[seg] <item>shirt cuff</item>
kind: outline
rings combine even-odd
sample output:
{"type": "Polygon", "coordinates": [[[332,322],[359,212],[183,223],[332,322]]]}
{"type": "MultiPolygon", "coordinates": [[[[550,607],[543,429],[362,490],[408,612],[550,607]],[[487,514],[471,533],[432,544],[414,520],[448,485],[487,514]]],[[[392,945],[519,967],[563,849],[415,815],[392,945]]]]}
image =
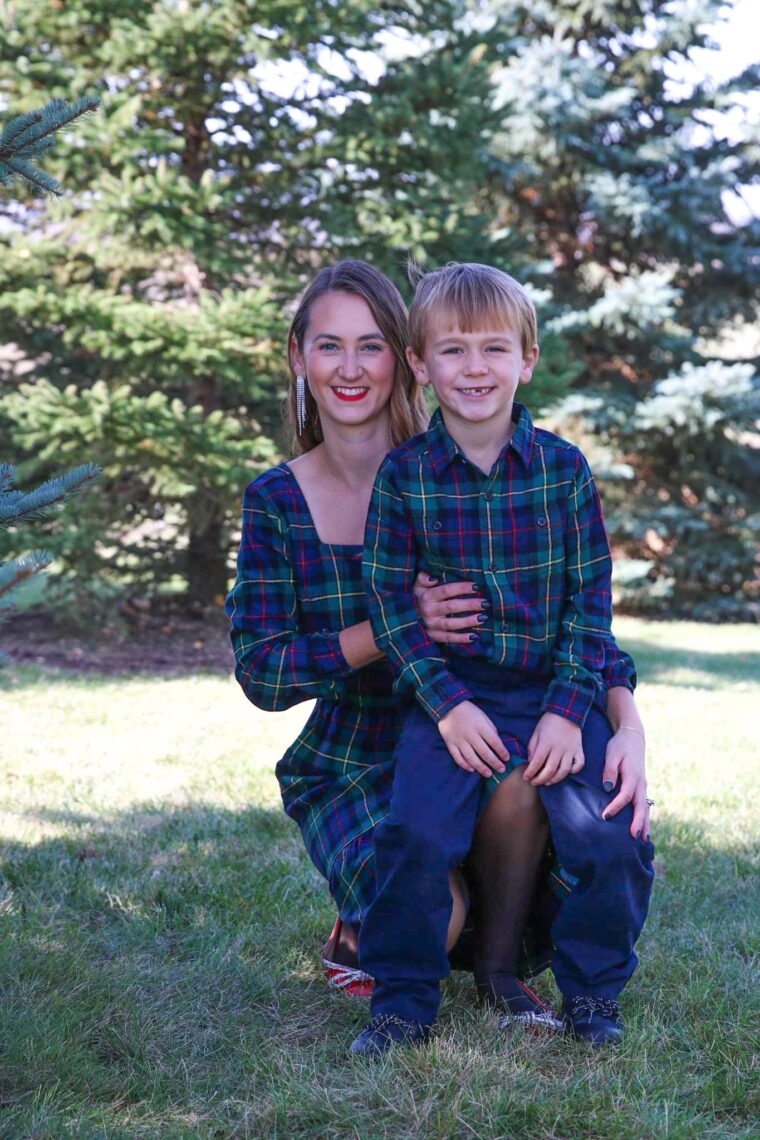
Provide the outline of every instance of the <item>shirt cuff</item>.
{"type": "Polygon", "coordinates": [[[437,723],[457,705],[473,698],[469,690],[450,674],[432,680],[416,689],[415,696],[417,700],[432,719],[437,723]]]}
{"type": "Polygon", "coordinates": [[[629,676],[621,676],[617,677],[605,675],[604,679],[606,691],[619,687],[623,687],[633,694],[636,686],[636,676],[635,673],[631,679],[629,676]]]}
{"type": "Polygon", "coordinates": [[[582,728],[595,698],[595,693],[587,688],[576,685],[566,681],[554,679],[549,686],[542,705],[542,712],[550,712],[569,720],[582,728]]]}
{"type": "Polygon", "coordinates": [[[343,677],[348,676],[355,672],[355,668],[348,663],[341,648],[339,638],[339,632],[324,629],[313,635],[312,650],[313,661],[316,669],[327,677],[343,677]]]}

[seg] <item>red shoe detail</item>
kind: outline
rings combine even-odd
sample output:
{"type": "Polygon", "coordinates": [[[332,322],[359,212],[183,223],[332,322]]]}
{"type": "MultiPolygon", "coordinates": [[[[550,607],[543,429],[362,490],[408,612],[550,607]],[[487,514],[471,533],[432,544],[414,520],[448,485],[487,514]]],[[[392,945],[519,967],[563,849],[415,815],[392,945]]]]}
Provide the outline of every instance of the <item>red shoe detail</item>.
{"type": "Polygon", "coordinates": [[[549,1012],[549,1008],[538,996],[530,987],[519,979],[515,979],[528,998],[538,1007],[537,1012],[549,1012]]]}
{"type": "Polygon", "coordinates": [[[370,998],[373,990],[373,980],[371,976],[357,968],[338,964],[323,958],[322,960],[328,984],[332,987],[340,990],[349,997],[360,999],[370,998]]]}

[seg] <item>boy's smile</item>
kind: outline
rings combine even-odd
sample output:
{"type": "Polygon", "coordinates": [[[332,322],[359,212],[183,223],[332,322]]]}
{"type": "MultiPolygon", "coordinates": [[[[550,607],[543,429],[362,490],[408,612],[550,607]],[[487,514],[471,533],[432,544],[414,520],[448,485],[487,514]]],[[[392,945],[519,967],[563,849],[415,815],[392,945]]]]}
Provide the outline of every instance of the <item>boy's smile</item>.
{"type": "Polygon", "coordinates": [[[510,327],[464,332],[449,318],[442,317],[430,322],[423,355],[419,358],[409,349],[408,356],[417,381],[421,384],[431,383],[438,399],[447,429],[456,437],[457,426],[474,425],[487,426],[496,434],[503,432],[506,439],[511,431],[512,406],[518,385],[529,381],[538,356],[538,346],[534,345],[525,353],[518,333],[510,327]]]}

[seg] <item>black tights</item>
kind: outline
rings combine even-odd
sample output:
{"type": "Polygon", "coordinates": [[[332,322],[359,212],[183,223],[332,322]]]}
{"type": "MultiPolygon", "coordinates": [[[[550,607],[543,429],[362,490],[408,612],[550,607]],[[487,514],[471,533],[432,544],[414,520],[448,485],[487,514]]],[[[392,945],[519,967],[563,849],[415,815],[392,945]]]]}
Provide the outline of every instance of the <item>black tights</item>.
{"type": "MultiPolygon", "coordinates": [[[[467,880],[472,890],[477,917],[477,934],[473,971],[478,992],[485,1000],[498,1002],[504,991],[503,980],[514,977],[519,954],[520,943],[537,877],[548,840],[548,823],[536,788],[522,780],[523,769],[519,768],[511,773],[495,790],[478,822],[466,864],[467,880]]],[[[358,966],[358,928],[345,922],[340,924],[337,937],[324,946],[323,957],[342,965],[358,966]]]]}
{"type": "Polygon", "coordinates": [[[522,779],[524,768],[518,768],[502,781],[493,793],[478,822],[466,865],[467,877],[472,889],[477,925],[473,972],[479,995],[488,1003],[495,1003],[512,993],[523,931],[549,835],[548,822],[536,788],[522,779]]]}

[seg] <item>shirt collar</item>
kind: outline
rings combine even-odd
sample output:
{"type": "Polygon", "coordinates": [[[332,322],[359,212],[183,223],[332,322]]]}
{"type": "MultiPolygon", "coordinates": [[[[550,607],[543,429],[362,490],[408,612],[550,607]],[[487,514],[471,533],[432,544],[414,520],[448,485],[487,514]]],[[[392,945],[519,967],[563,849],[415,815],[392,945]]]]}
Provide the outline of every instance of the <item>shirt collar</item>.
{"type": "MultiPolygon", "coordinates": [[[[427,450],[434,472],[438,475],[461,453],[461,449],[448,432],[443,421],[440,409],[436,409],[431,419],[427,434],[427,450]]],[[[515,402],[512,411],[512,419],[515,424],[515,430],[502,452],[502,457],[510,447],[515,450],[526,467],[530,464],[535,431],[531,418],[525,405],[515,402]]]]}

